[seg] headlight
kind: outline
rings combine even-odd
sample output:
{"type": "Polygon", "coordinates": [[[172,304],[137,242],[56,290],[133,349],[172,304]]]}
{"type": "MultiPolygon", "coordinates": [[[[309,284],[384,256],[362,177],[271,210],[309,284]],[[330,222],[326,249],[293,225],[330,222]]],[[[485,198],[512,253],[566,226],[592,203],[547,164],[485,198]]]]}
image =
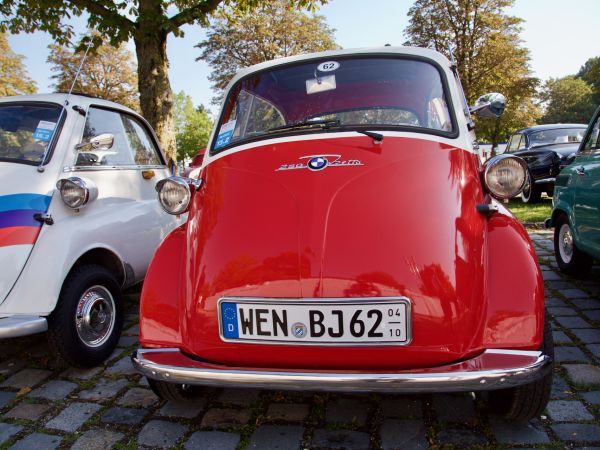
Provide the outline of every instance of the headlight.
{"type": "Polygon", "coordinates": [[[191,198],[191,191],[188,182],[185,178],[174,176],[159,181],[156,186],[160,203],[164,210],[169,214],[178,215],[182,214],[188,210],[189,205],[191,198]]]}
{"type": "Polygon", "coordinates": [[[527,174],[527,168],[526,164],[522,159],[512,155],[503,154],[494,157],[487,161],[484,166],[484,174],[483,179],[485,187],[493,197],[500,199],[509,199],[519,194],[525,185],[527,174]]]}
{"type": "Polygon", "coordinates": [[[79,177],[68,177],[70,178],[58,180],[56,186],[60,193],[62,201],[70,208],[75,209],[79,209],[85,206],[91,199],[95,198],[97,191],[95,187],[79,177]]]}

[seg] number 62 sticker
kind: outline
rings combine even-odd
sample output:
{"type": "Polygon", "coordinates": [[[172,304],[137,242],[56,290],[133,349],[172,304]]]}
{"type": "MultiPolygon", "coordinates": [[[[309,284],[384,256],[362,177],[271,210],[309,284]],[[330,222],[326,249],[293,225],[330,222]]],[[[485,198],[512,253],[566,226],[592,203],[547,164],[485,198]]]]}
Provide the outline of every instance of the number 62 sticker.
{"type": "Polygon", "coordinates": [[[317,70],[323,72],[327,72],[334,71],[339,68],[340,65],[341,64],[335,61],[328,61],[320,64],[317,68],[317,70]]]}

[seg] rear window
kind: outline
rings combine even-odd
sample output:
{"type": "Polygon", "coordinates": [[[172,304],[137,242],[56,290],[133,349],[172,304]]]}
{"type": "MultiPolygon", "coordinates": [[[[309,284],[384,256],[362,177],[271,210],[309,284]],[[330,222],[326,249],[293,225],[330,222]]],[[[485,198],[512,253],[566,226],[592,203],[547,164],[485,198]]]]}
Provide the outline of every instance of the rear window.
{"type": "Polygon", "coordinates": [[[5,161],[29,164],[37,164],[41,163],[46,150],[51,143],[53,136],[56,131],[62,107],[57,105],[18,105],[10,104],[0,104],[0,160],[5,161]]]}

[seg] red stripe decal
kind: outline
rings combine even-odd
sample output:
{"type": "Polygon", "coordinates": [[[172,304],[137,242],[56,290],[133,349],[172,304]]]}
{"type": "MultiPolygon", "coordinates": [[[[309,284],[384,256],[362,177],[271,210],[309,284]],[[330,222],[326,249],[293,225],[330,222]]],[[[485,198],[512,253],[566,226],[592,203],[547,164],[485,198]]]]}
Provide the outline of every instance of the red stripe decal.
{"type": "Polygon", "coordinates": [[[15,245],[30,244],[34,244],[40,231],[40,227],[22,226],[15,227],[0,228],[0,247],[15,245]]]}

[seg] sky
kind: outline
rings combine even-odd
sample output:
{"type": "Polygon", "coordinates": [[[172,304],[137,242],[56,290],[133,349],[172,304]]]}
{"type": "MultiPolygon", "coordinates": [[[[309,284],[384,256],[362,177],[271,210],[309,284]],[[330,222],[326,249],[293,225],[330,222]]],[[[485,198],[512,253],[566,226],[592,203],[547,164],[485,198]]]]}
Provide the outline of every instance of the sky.
{"type": "MultiPolygon", "coordinates": [[[[532,73],[543,80],[575,74],[589,57],[600,56],[600,46],[597,39],[597,21],[600,16],[600,0],[516,0],[515,6],[506,12],[524,19],[522,35],[523,45],[530,50],[532,73]]],[[[413,2],[409,0],[331,0],[318,11],[335,31],[335,40],[342,48],[352,48],[381,46],[385,44],[400,45],[406,40],[403,31],[408,23],[407,13],[413,2]]],[[[170,81],[174,92],[183,91],[189,95],[196,106],[203,104],[215,112],[209,103],[213,95],[208,78],[210,69],[206,63],[194,60],[201,54],[195,45],[205,38],[205,30],[197,26],[184,26],[185,37],[181,38],[169,37],[167,49],[170,66],[170,81]]],[[[9,42],[14,52],[22,55],[30,76],[37,82],[39,92],[52,92],[51,65],[45,63],[49,53],[47,47],[52,41],[48,33],[36,33],[9,36],[9,42]]],[[[82,34],[87,30],[84,20],[73,22],[77,32],[82,34]]]]}

